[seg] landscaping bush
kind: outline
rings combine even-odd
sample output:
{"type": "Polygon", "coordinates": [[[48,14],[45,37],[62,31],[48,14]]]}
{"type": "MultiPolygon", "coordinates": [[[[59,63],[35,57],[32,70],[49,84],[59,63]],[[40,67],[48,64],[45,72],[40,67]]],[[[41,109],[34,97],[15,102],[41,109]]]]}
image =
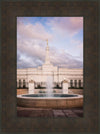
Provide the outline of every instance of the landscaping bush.
{"type": "Polygon", "coordinates": [[[53,90],[53,93],[56,93],[56,90],[53,90]]]}

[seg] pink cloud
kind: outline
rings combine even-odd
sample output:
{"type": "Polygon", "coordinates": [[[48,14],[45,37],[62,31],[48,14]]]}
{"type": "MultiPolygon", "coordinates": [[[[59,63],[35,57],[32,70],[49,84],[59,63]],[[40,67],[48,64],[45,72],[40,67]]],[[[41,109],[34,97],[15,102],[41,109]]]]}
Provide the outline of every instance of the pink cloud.
{"type": "Polygon", "coordinates": [[[52,30],[56,33],[57,31],[57,33],[61,33],[63,35],[66,33],[70,34],[68,35],[73,35],[79,32],[79,30],[83,28],[83,17],[57,17],[52,20],[49,20],[49,18],[47,24],[51,26],[52,26],[52,30]]]}
{"type": "MultiPolygon", "coordinates": [[[[35,40],[37,41],[32,40],[28,41],[27,39],[21,40],[23,39],[19,40],[18,40],[17,44],[18,44],[17,46],[18,50],[17,55],[18,59],[17,60],[17,64],[18,68],[24,68],[38,66],[43,64],[45,60],[45,56],[46,52],[45,53],[46,42],[44,46],[43,43],[44,45],[44,41],[42,42],[35,40]]],[[[82,62],[79,61],[74,59],[74,57],[67,53],[66,52],[65,50],[60,50],[54,47],[50,47],[50,58],[52,63],[57,66],[72,68],[82,67],[82,62]]]]}
{"type": "Polygon", "coordinates": [[[83,17],[71,17],[70,19],[70,23],[72,26],[72,28],[78,30],[83,28],[83,17]]]}
{"type": "Polygon", "coordinates": [[[44,42],[42,42],[38,40],[31,40],[23,39],[19,39],[17,42],[17,49],[23,54],[27,55],[27,57],[37,57],[39,59],[44,60],[44,59],[45,53],[44,55],[45,51],[45,48],[46,42],[42,41],[44,42]]]}
{"type": "Polygon", "coordinates": [[[52,35],[47,32],[46,31],[42,24],[38,23],[37,23],[34,25],[33,25],[29,23],[26,25],[22,22],[18,21],[17,25],[17,29],[18,35],[19,35],[25,38],[31,38],[35,39],[46,40],[47,38],[50,39],[52,38],[52,35]]]}
{"type": "MultiPolygon", "coordinates": [[[[67,32],[69,35],[73,35],[76,34],[79,30],[83,28],[83,21],[82,17],[57,17],[49,21],[47,24],[51,25],[52,31],[53,29],[53,34],[48,33],[43,25],[39,23],[37,23],[33,25],[29,23],[25,25],[23,22],[18,21],[17,26],[18,33],[17,42],[17,46],[19,53],[20,51],[20,57],[18,54],[18,66],[23,67],[21,68],[27,67],[31,67],[40,65],[40,63],[44,63],[45,57],[45,51],[46,43],[44,40],[48,38],[49,40],[53,38],[57,34],[61,34],[63,37],[67,32]]],[[[61,65],[68,67],[82,67],[82,62],[75,60],[76,59],[64,51],[62,52],[54,48],[50,50],[51,56],[51,62],[56,65],[60,66],[61,65]]],[[[79,44],[81,43],[71,40],[73,41],[72,44],[77,44],[77,48],[80,49],[81,49],[79,44]]]]}

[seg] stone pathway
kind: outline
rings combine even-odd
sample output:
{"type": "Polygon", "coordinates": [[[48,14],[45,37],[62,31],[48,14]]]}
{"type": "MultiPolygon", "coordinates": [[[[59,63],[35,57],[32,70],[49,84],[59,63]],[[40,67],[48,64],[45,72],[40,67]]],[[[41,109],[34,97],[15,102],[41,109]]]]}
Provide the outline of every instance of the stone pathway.
{"type": "Polygon", "coordinates": [[[48,117],[52,118],[61,117],[83,117],[83,108],[79,108],[65,109],[49,109],[35,108],[31,108],[17,107],[17,116],[22,117],[48,117]]]}

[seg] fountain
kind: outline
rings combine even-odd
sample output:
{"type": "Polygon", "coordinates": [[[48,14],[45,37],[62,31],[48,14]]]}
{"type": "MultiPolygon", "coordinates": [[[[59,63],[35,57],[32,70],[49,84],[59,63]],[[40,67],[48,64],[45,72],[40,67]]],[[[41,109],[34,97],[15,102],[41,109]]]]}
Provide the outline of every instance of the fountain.
{"type": "Polygon", "coordinates": [[[46,90],[46,96],[49,97],[53,97],[53,80],[52,76],[47,76],[46,88],[47,92],[46,90]]]}
{"type": "Polygon", "coordinates": [[[53,88],[52,81],[53,83],[52,78],[53,77],[47,77],[47,92],[45,94],[41,93],[36,94],[32,94],[18,95],[17,98],[17,105],[19,106],[26,107],[41,108],[67,108],[78,107],[82,107],[83,105],[83,95],[73,94],[64,94],[66,93],[60,94],[53,94],[53,90],[52,86],[53,88]]]}
{"type": "MultiPolygon", "coordinates": [[[[64,83],[62,91],[64,93],[60,94],[53,94],[53,81],[52,76],[48,76],[47,79],[46,86],[47,92],[45,94],[41,93],[35,94],[31,92],[31,94],[19,95],[17,97],[17,105],[19,106],[26,107],[41,108],[67,108],[78,107],[82,107],[83,105],[83,95],[73,94],[68,94],[68,81],[64,80],[64,83]]],[[[32,87],[33,87],[31,84],[30,88],[31,86],[31,90],[32,92],[32,87]]],[[[31,81],[30,81],[31,83],[33,82],[31,81]]]]}
{"type": "Polygon", "coordinates": [[[62,94],[58,93],[59,94],[55,93],[54,95],[53,90],[53,79],[52,75],[50,75],[47,77],[46,84],[46,91],[47,89],[46,93],[42,93],[34,94],[34,81],[30,81],[30,87],[29,92],[30,90],[29,94],[22,95],[18,95],[17,98],[17,105],[20,106],[25,107],[42,108],[65,108],[82,107],[83,105],[83,95],[73,94],[68,94],[68,81],[64,79],[63,84],[62,94]]]}
{"type": "Polygon", "coordinates": [[[83,105],[83,97],[82,95],[74,94],[54,94],[54,96],[52,97],[48,97],[44,94],[29,94],[25,95],[18,95],[17,98],[17,105],[23,107],[39,108],[69,108],[78,107],[82,107],[83,105]]]}

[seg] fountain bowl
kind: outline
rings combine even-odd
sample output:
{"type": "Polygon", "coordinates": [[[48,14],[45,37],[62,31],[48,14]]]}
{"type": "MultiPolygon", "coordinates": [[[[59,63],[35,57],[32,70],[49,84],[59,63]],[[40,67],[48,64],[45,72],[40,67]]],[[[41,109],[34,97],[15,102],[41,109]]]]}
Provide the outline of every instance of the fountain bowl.
{"type": "Polygon", "coordinates": [[[24,107],[37,108],[67,108],[82,107],[83,105],[83,95],[73,94],[54,94],[53,97],[46,97],[46,95],[44,94],[26,94],[24,95],[18,95],[17,98],[17,105],[20,106],[24,107]]]}

